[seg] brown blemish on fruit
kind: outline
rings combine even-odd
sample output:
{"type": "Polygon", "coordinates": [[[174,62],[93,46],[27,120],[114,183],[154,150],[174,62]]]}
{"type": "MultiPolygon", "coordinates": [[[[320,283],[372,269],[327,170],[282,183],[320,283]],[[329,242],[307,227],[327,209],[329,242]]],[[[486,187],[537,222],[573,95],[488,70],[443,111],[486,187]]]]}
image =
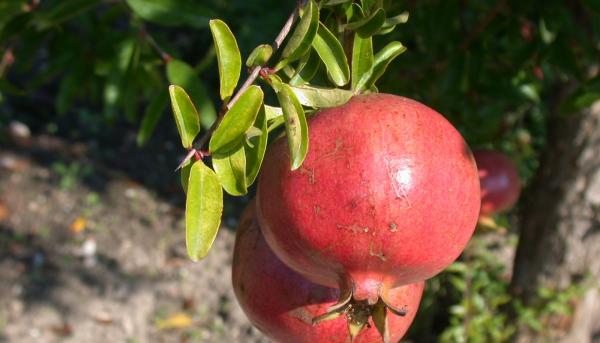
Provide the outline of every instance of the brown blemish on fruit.
{"type": "Polygon", "coordinates": [[[361,226],[355,223],[354,223],[350,225],[344,225],[338,224],[335,226],[339,229],[342,229],[347,230],[353,233],[368,233],[370,228],[361,226]]]}
{"type": "Polygon", "coordinates": [[[307,168],[303,166],[301,166],[299,170],[300,173],[304,175],[308,175],[308,179],[310,184],[312,185],[316,183],[314,172],[314,168],[307,168]]]}
{"type": "Polygon", "coordinates": [[[376,257],[380,259],[380,260],[384,262],[388,260],[387,259],[386,257],[380,249],[377,253],[373,249],[373,242],[371,242],[369,252],[370,256],[376,257]]]}
{"type": "Polygon", "coordinates": [[[393,222],[389,224],[389,230],[394,233],[398,231],[398,228],[396,223],[393,222]]]}
{"type": "Polygon", "coordinates": [[[289,315],[296,318],[300,319],[304,323],[312,325],[312,318],[313,316],[303,307],[299,307],[295,309],[290,311],[289,310],[289,315]]]}
{"type": "Polygon", "coordinates": [[[314,208],[315,214],[318,215],[319,215],[321,209],[319,205],[315,205],[314,208]]]}

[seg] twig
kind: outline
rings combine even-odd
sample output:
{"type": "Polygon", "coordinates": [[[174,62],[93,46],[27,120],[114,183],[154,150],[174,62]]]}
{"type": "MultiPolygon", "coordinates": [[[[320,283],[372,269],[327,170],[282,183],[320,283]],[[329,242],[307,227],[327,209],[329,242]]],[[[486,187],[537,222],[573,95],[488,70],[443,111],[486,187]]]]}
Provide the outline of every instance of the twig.
{"type": "Polygon", "coordinates": [[[165,51],[156,41],[152,35],[147,31],[144,25],[141,25],[140,30],[140,36],[147,41],[150,45],[160,56],[163,60],[164,62],[168,62],[172,60],[173,58],[170,54],[165,51]]]}
{"type": "MultiPolygon", "coordinates": [[[[217,118],[210,128],[193,144],[193,149],[197,150],[201,150],[203,146],[207,143],[210,137],[222,120],[227,111],[237,102],[240,97],[246,90],[249,87],[256,81],[262,67],[258,66],[252,69],[249,76],[237,92],[226,105],[223,106],[217,118]]],[[[289,33],[298,16],[299,16],[300,8],[304,5],[305,1],[298,1],[296,7],[275,39],[273,45],[273,54],[278,50],[289,33]]],[[[186,162],[185,159],[182,164],[186,162]]]]}

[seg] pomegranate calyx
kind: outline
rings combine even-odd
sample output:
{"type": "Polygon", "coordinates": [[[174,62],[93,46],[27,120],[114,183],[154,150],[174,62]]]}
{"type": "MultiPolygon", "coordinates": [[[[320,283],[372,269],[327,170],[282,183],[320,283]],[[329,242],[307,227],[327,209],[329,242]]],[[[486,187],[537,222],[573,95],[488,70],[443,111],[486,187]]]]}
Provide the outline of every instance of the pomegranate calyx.
{"type": "Polygon", "coordinates": [[[342,315],[346,316],[349,331],[352,341],[357,337],[364,328],[369,326],[369,319],[371,318],[384,343],[390,343],[390,331],[388,321],[388,310],[395,315],[403,317],[407,315],[407,309],[404,307],[399,309],[386,303],[384,299],[380,296],[374,305],[369,304],[368,300],[357,301],[353,299],[352,292],[343,292],[348,294],[341,297],[339,302],[329,308],[327,312],[318,316],[314,317],[312,321],[314,326],[326,321],[336,319],[342,315]]]}

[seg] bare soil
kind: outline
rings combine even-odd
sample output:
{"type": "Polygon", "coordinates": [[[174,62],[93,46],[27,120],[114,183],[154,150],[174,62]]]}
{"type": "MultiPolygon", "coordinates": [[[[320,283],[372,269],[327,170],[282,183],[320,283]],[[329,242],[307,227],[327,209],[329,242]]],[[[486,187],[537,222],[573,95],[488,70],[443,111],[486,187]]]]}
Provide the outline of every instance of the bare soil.
{"type": "Polygon", "coordinates": [[[230,274],[234,231],[222,228],[209,257],[197,264],[187,260],[185,250],[182,202],[183,194],[173,192],[170,199],[159,192],[145,187],[107,164],[90,158],[85,145],[67,144],[54,136],[34,137],[19,147],[0,145],[0,342],[227,342],[268,342],[247,320],[235,300],[230,282],[230,274]]]}

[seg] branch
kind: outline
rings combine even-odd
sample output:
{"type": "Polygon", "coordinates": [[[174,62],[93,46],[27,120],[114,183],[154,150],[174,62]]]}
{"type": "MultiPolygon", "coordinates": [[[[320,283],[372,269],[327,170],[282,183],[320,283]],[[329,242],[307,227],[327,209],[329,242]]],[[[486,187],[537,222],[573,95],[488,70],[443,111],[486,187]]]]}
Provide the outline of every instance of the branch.
{"type": "Polygon", "coordinates": [[[141,25],[140,30],[140,34],[141,38],[145,39],[156,52],[158,53],[165,63],[167,63],[173,59],[173,57],[168,53],[158,44],[154,38],[146,29],[144,25],[141,25]]]}
{"type": "MultiPolygon", "coordinates": [[[[228,103],[223,106],[222,107],[216,120],[212,125],[193,146],[193,150],[201,150],[203,146],[207,143],[212,134],[216,129],[222,120],[227,111],[231,109],[245,91],[249,87],[256,81],[262,67],[258,66],[252,69],[249,76],[237,92],[228,103]]],[[[289,17],[281,30],[275,39],[272,45],[273,49],[273,56],[281,46],[283,42],[290,32],[293,25],[299,15],[300,9],[306,1],[302,0],[297,2],[297,6],[289,17]]]]}

